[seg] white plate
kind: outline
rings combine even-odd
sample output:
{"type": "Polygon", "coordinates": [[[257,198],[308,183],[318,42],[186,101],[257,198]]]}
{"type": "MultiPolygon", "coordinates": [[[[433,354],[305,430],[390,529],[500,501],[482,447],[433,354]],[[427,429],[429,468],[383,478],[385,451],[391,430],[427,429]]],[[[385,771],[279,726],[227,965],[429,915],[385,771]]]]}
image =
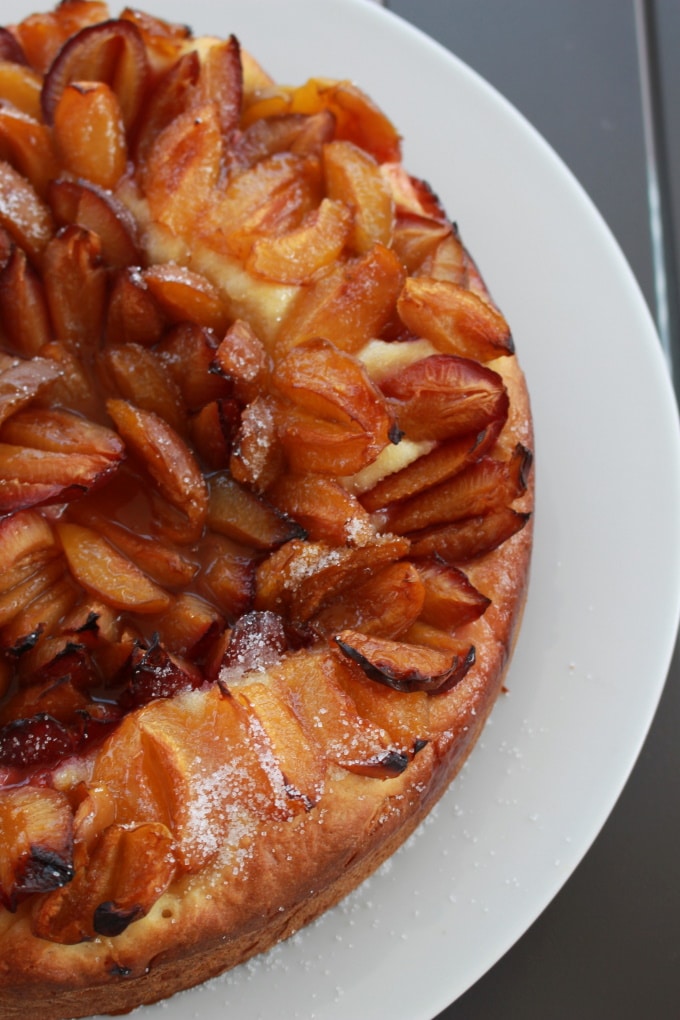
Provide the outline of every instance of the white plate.
{"type": "MultiPolygon", "coordinates": [[[[144,1008],[142,1020],[260,1018],[428,1020],[465,991],[522,935],[574,870],[604,822],[628,777],[656,708],[670,659],[679,613],[680,450],[674,400],[653,326],[633,276],[599,215],[561,162],[512,107],[457,59],[397,18],[362,0],[169,0],[152,0],[140,5],[177,21],[191,20],[196,32],[235,33],[276,78],[296,85],[312,75],[353,78],[379,102],[405,136],[405,164],[432,184],[458,225],[510,321],[532,393],[536,429],[538,497],[535,553],[529,604],[508,681],[510,693],[501,699],[472,758],[433,816],[397,855],[335,911],[256,962],[160,1006],[144,1008]]],[[[17,19],[34,5],[4,0],[3,19],[17,19]]]]}

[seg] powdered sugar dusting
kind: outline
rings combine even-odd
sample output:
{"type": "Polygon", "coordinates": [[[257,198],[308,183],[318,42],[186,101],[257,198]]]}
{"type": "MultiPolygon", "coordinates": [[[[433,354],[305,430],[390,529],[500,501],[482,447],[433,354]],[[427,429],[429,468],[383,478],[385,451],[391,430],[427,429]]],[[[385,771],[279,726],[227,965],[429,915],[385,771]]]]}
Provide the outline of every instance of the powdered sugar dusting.
{"type": "Polygon", "coordinates": [[[203,771],[192,783],[192,796],[186,806],[187,814],[182,849],[186,854],[206,860],[210,859],[226,846],[236,851],[235,870],[240,870],[241,863],[248,853],[247,846],[242,846],[252,834],[256,822],[243,811],[243,796],[233,796],[233,790],[246,791],[252,782],[245,769],[238,766],[238,756],[231,762],[226,762],[212,772],[203,771]]]}
{"type": "Polygon", "coordinates": [[[309,543],[299,547],[298,554],[287,565],[287,571],[285,581],[286,587],[296,589],[302,581],[324,570],[341,564],[345,554],[344,549],[328,547],[320,543],[309,543]]]}
{"type": "Polygon", "coordinates": [[[371,541],[375,539],[375,529],[373,524],[368,520],[358,517],[348,519],[345,525],[345,533],[348,544],[357,547],[362,547],[366,545],[371,541]]]}

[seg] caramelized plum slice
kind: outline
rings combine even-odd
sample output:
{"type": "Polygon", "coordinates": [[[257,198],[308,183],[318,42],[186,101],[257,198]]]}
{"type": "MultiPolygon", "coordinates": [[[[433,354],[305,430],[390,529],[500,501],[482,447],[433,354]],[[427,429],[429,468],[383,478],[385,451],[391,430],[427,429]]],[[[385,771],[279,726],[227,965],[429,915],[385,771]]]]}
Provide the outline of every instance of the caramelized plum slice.
{"type": "Polygon", "coordinates": [[[116,468],[116,462],[108,457],[84,453],[61,453],[4,443],[0,443],[0,475],[4,482],[0,495],[0,512],[8,513],[30,507],[68,501],[81,495],[96,485],[102,484],[116,468]]]}
{"type": "Polygon", "coordinates": [[[405,276],[403,266],[393,251],[381,244],[376,244],[364,256],[335,266],[311,280],[296,299],[281,326],[277,340],[278,352],[283,353],[303,341],[323,337],[344,351],[357,352],[372,338],[379,336],[390,319],[405,276]]]}
{"type": "Polygon", "coordinates": [[[252,551],[223,535],[208,533],[201,543],[199,552],[202,562],[198,583],[200,592],[223,612],[227,619],[233,622],[252,607],[255,581],[252,551]]]}
{"type": "Polygon", "coordinates": [[[429,439],[445,440],[480,431],[495,422],[503,422],[507,416],[509,404],[508,396],[501,375],[469,359],[439,353],[416,361],[397,374],[381,381],[381,389],[394,403],[399,426],[412,440],[429,439]]]}
{"type": "Polygon", "coordinates": [[[124,453],[122,444],[114,432],[67,411],[47,408],[28,408],[13,416],[4,426],[0,446],[0,462],[5,483],[0,502],[7,510],[62,501],[74,498],[103,483],[116,468],[124,453]]]}
{"type": "Polygon", "coordinates": [[[413,538],[411,552],[415,557],[436,555],[448,563],[465,563],[487,554],[524,528],[530,519],[531,514],[516,511],[510,507],[504,507],[484,515],[475,516],[462,521],[429,529],[413,538]]]}
{"type": "Polygon", "coordinates": [[[208,103],[196,108],[190,108],[170,122],[149,150],[143,177],[144,188],[153,217],[176,234],[195,233],[199,218],[208,205],[216,202],[221,163],[222,138],[218,111],[214,103],[208,103]]]}
{"type": "Polygon", "coordinates": [[[360,630],[365,634],[371,634],[394,639],[409,627],[422,613],[425,597],[425,586],[419,572],[410,561],[399,561],[379,571],[371,578],[341,595],[312,619],[311,625],[315,632],[330,636],[343,630],[352,629],[360,630]]]}
{"type": "MultiPolygon", "coordinates": [[[[244,704],[262,728],[273,750],[275,759],[279,764],[285,784],[285,793],[292,803],[307,811],[316,804],[323,789],[325,762],[321,759],[306,733],[294,710],[292,700],[283,689],[274,690],[272,684],[248,677],[247,682],[227,689],[238,703],[244,704]]],[[[224,671],[218,684],[221,690],[225,688],[223,677],[229,678],[224,671]]]]}
{"type": "Polygon", "coordinates": [[[85,499],[82,503],[72,504],[69,509],[69,519],[97,531],[154,581],[164,588],[177,589],[189,584],[197,572],[198,567],[192,556],[185,554],[170,542],[161,542],[157,538],[132,530],[116,521],[108,518],[93,505],[91,500],[85,499]]]}
{"type": "Polygon", "coordinates": [[[266,349],[261,341],[247,321],[237,319],[231,325],[217,348],[211,370],[224,376],[234,386],[234,396],[244,402],[249,402],[257,397],[269,375],[270,365],[266,349]]]}
{"type": "Polygon", "coordinates": [[[345,204],[324,198],[318,208],[309,215],[298,228],[278,235],[260,237],[255,240],[247,265],[252,272],[273,281],[285,284],[304,284],[318,272],[329,266],[337,260],[341,253],[350,231],[351,213],[345,204]]]}
{"type": "Polygon", "coordinates": [[[72,610],[78,596],[76,587],[68,576],[62,572],[59,576],[55,576],[49,563],[44,571],[39,572],[44,581],[51,576],[51,583],[43,586],[41,593],[33,593],[35,597],[16,613],[9,622],[4,625],[0,634],[0,646],[21,659],[18,663],[21,672],[29,681],[31,676],[31,651],[35,648],[36,654],[43,655],[45,646],[49,644],[52,629],[57,626],[61,617],[72,610]]]}
{"type": "Polygon", "coordinates": [[[346,590],[366,580],[382,567],[403,557],[408,550],[408,542],[393,535],[377,536],[372,544],[356,547],[336,547],[323,542],[306,542],[294,539],[278,549],[257,568],[256,608],[287,612],[295,619],[303,622],[309,620],[325,605],[346,590]]]}
{"type": "Polygon", "coordinates": [[[454,476],[493,447],[500,430],[500,423],[494,423],[478,435],[467,435],[441,443],[400,470],[386,476],[360,497],[362,505],[371,512],[422,492],[454,476]]]}
{"type": "Polygon", "coordinates": [[[363,670],[349,658],[342,657],[343,670],[338,674],[343,687],[351,698],[361,717],[370,720],[389,734],[393,747],[410,759],[424,747],[432,735],[430,716],[433,702],[431,696],[423,691],[403,692],[369,679],[363,670]]]}
{"type": "Polygon", "coordinates": [[[262,117],[276,116],[292,113],[315,114],[325,110],[329,111],[336,120],[335,138],[348,140],[369,153],[380,163],[400,160],[400,138],[392,123],[370,98],[351,82],[316,78],[295,89],[283,89],[277,86],[268,91],[265,87],[258,91],[253,102],[247,104],[244,116],[245,126],[262,117]]]}
{"type": "Polygon", "coordinates": [[[240,408],[237,401],[230,399],[211,400],[189,419],[189,432],[193,445],[200,460],[210,469],[223,469],[229,464],[240,416],[240,408]]]}
{"type": "Polygon", "coordinates": [[[218,111],[220,127],[223,134],[226,138],[239,127],[241,117],[243,98],[243,75],[239,42],[233,34],[227,39],[214,42],[202,55],[199,79],[199,90],[203,98],[214,103],[218,111]]]}
{"type": "Polygon", "coordinates": [[[223,472],[209,477],[209,488],[210,492],[207,524],[213,530],[256,549],[271,550],[291,539],[303,535],[302,529],[292,521],[286,518],[271,505],[254,493],[234,480],[229,473],[223,472]]]}
{"type": "Polygon", "coordinates": [[[55,225],[51,211],[47,205],[39,196],[33,185],[8,163],[0,159],[0,225],[25,252],[34,265],[40,265],[43,251],[53,235],[55,225]]]}
{"type": "Polygon", "coordinates": [[[171,601],[170,595],[153,582],[130,560],[119,552],[104,538],[96,532],[76,524],[67,522],[59,522],[58,530],[72,574],[87,591],[116,608],[144,614],[157,613],[168,607],[171,601]]]}
{"type": "Polygon", "coordinates": [[[392,246],[399,256],[410,274],[419,272],[427,260],[436,250],[441,243],[451,235],[451,225],[416,213],[397,211],[393,233],[392,246]]]}
{"type": "MultiPolygon", "coordinates": [[[[144,916],[171,882],[175,871],[174,840],[167,827],[157,823],[147,823],[132,829],[121,826],[113,826],[107,829],[97,851],[100,857],[104,856],[104,849],[111,847],[111,854],[106,861],[111,899],[100,899],[92,914],[92,926],[96,935],[113,936],[120,934],[133,922],[144,916]]],[[[92,874],[88,878],[88,893],[92,895],[92,874]]],[[[107,894],[98,888],[97,899],[107,894]]]]}
{"type": "Polygon", "coordinates": [[[275,237],[300,226],[305,216],[316,208],[321,200],[320,173],[317,160],[303,158],[292,153],[281,153],[264,160],[244,170],[237,170],[228,178],[226,187],[215,191],[199,222],[199,232],[211,248],[220,253],[247,262],[254,244],[258,238],[265,236],[275,237]]]}
{"type": "Polygon", "coordinates": [[[21,67],[26,65],[26,57],[22,47],[18,39],[5,27],[0,27],[0,60],[17,65],[21,67]]]}
{"type": "Polygon", "coordinates": [[[52,333],[44,290],[41,279],[29,262],[25,253],[20,248],[13,246],[8,259],[0,272],[0,319],[3,324],[3,331],[12,349],[25,356],[36,356],[41,348],[51,340],[52,333]]]}
{"type": "Polygon", "coordinates": [[[65,86],[54,111],[52,135],[62,165],[67,172],[90,181],[100,187],[113,189],[125,172],[127,163],[127,149],[122,112],[116,96],[108,85],[102,82],[90,82],[72,81],[65,86]],[[106,146],[100,143],[101,138],[106,138],[106,146]]]}
{"type": "Polygon", "coordinates": [[[152,634],[158,634],[158,639],[169,653],[189,659],[191,663],[202,663],[210,653],[216,641],[224,631],[225,622],[221,613],[204,599],[190,592],[183,591],[177,594],[168,610],[156,617],[148,618],[149,627],[152,634]]]}
{"type": "Polygon", "coordinates": [[[69,0],[69,3],[60,4],[52,11],[30,15],[17,24],[12,26],[11,30],[19,42],[27,62],[36,71],[43,76],[68,37],[87,25],[102,21],[109,17],[107,5],[99,0],[69,0]]]}
{"type": "MultiPolygon", "coordinates": [[[[94,707],[92,702],[83,703],[80,697],[88,697],[87,693],[89,689],[98,686],[99,680],[94,660],[89,650],[81,641],[67,640],[65,644],[57,644],[50,655],[43,662],[36,664],[31,676],[31,686],[25,689],[26,697],[32,690],[28,703],[33,702],[37,705],[47,705],[46,711],[63,722],[73,721],[79,710],[85,708],[90,709],[94,707]]],[[[13,701],[12,709],[15,715],[26,714],[16,712],[17,701],[13,701]]]]}
{"type": "Polygon", "coordinates": [[[107,265],[118,269],[140,262],[140,255],[136,238],[136,226],[128,210],[109,193],[93,184],[61,178],[51,181],[48,190],[48,200],[59,225],[74,224],[97,235],[100,241],[102,258],[107,265]]]}
{"type": "Polygon", "coordinates": [[[481,616],[491,604],[491,600],[475,588],[461,569],[436,561],[417,565],[419,573],[424,583],[424,601],[420,618],[423,622],[450,633],[481,616]]]}
{"type": "Polygon", "coordinates": [[[290,468],[294,473],[339,476],[354,475],[375,461],[387,444],[377,440],[363,428],[356,424],[321,419],[301,409],[282,406],[277,414],[277,423],[280,440],[290,468]]]}
{"type": "Polygon", "coordinates": [[[281,474],[267,493],[272,502],[302,527],[312,541],[325,541],[339,545],[361,544],[371,538],[374,531],[368,514],[353,495],[339,482],[327,476],[314,474],[297,475],[287,472],[281,474]]]}
{"type": "MultiPolygon", "coordinates": [[[[152,346],[160,340],[166,321],[165,316],[160,306],[146,286],[138,269],[128,268],[122,270],[115,275],[108,306],[105,333],[108,342],[112,344],[136,343],[145,346],[152,346]]],[[[107,259],[105,243],[103,239],[102,244],[103,257],[107,259]]]]}
{"type": "Polygon", "coordinates": [[[486,362],[502,355],[511,355],[515,350],[507,321],[492,305],[467,288],[454,283],[422,277],[410,277],[405,283],[397,304],[399,315],[406,326],[416,335],[428,339],[441,351],[486,362]]]}
{"type": "Polygon", "coordinates": [[[343,683],[347,666],[340,656],[323,648],[316,654],[289,655],[269,671],[268,686],[288,700],[312,743],[318,741],[323,751],[319,760],[325,759],[342,767],[360,767],[362,763],[375,767],[393,748],[391,737],[372,720],[361,716],[343,683]]]}
{"type": "Polygon", "coordinates": [[[109,20],[85,27],[69,38],[57,55],[45,77],[42,93],[42,109],[47,124],[53,123],[57,106],[67,85],[74,81],[103,82],[111,86],[118,99],[123,115],[125,126],[129,130],[134,123],[142,105],[149,69],[147,54],[140,32],[132,22],[127,20],[109,20]]]}
{"type": "Polygon", "coordinates": [[[35,563],[41,561],[46,554],[52,554],[55,549],[55,536],[49,523],[37,511],[25,510],[0,519],[0,590],[6,590],[33,571],[35,563]]]}
{"type": "Polygon", "coordinates": [[[183,433],[186,428],[184,408],[179,389],[156,353],[141,344],[128,343],[117,346],[107,346],[102,353],[100,363],[115,392],[142,410],[153,412],[165,421],[176,432],[183,433]]]}
{"type": "Polygon", "coordinates": [[[203,275],[172,263],[166,263],[145,269],[142,275],[145,283],[151,293],[171,321],[193,323],[213,330],[220,335],[226,328],[227,318],[224,302],[215,287],[203,275]]]}
{"type": "Polygon", "coordinates": [[[460,682],[473,664],[475,659],[474,648],[469,647],[460,653],[446,649],[438,649],[366,635],[354,630],[345,630],[336,636],[335,640],[342,653],[360,666],[368,678],[400,691],[409,692],[420,690],[433,694],[446,692],[460,682]]]}
{"type": "Polygon", "coordinates": [[[0,156],[7,159],[14,166],[32,183],[38,194],[44,197],[49,180],[57,173],[57,160],[51,136],[47,128],[32,117],[20,111],[4,105],[0,99],[0,156]]]}
{"type": "Polygon", "coordinates": [[[206,520],[208,509],[208,494],[207,485],[193,454],[185,442],[165,421],[152,411],[145,411],[123,400],[108,400],[107,408],[126,444],[148,471],[165,499],[187,518],[187,542],[199,536],[206,520]]]}
{"type": "Polygon", "coordinates": [[[47,713],[39,713],[28,718],[17,719],[0,727],[0,765],[27,768],[55,764],[75,751],[75,740],[68,727],[47,713]]]}
{"type": "Polygon", "coordinates": [[[121,934],[129,925],[146,914],[170,883],[175,873],[174,840],[166,826],[156,821],[129,826],[114,824],[106,828],[90,853],[84,859],[69,883],[51,893],[42,902],[34,915],[33,930],[36,935],[64,945],[74,945],[101,935],[110,937],[121,934]]]}
{"type": "MultiPolygon", "coordinates": [[[[24,409],[15,414],[2,429],[2,438],[12,443],[42,450],[70,454],[87,454],[118,462],[124,457],[124,446],[120,438],[113,430],[62,408],[37,407],[24,409]]],[[[30,364],[36,364],[36,358],[30,364]]]]}
{"type": "Polygon", "coordinates": [[[507,462],[490,457],[484,457],[450,479],[427,491],[413,496],[388,510],[389,527],[400,535],[455,521],[460,521],[496,511],[508,506],[526,491],[527,477],[531,462],[531,454],[520,444],[507,462]]]}
{"type": "Polygon", "coordinates": [[[185,111],[190,101],[199,76],[200,63],[197,51],[193,50],[181,56],[167,71],[161,80],[156,84],[141,111],[136,129],[133,154],[137,163],[143,166],[158,136],[173,120],[185,111]]]}
{"type": "Polygon", "coordinates": [[[238,674],[251,670],[263,671],[277,663],[288,647],[288,643],[283,619],[275,612],[254,610],[243,615],[234,625],[222,661],[223,667],[238,674]]]}
{"type": "Polygon", "coordinates": [[[323,148],[323,163],[328,197],[342,203],[353,212],[353,221],[350,239],[353,250],[359,254],[367,253],[377,241],[387,246],[391,244],[394,221],[394,204],[391,191],[381,172],[377,161],[369,154],[348,141],[332,141],[323,148]]]}
{"type": "Polygon", "coordinates": [[[277,153],[289,151],[299,155],[312,155],[320,159],[323,144],[331,140],[334,126],[332,115],[326,111],[309,117],[299,114],[284,115],[256,120],[246,129],[233,137],[227,158],[234,171],[251,167],[277,153]]]}
{"type": "Polygon", "coordinates": [[[49,788],[22,786],[0,791],[0,830],[3,834],[0,849],[0,903],[13,912],[21,900],[30,893],[43,893],[62,887],[73,878],[73,816],[66,795],[49,788]]]}
{"type": "Polygon", "coordinates": [[[134,23],[139,30],[144,41],[152,68],[157,75],[161,74],[174,64],[192,40],[192,29],[186,24],[172,22],[137,8],[125,7],[119,16],[134,23]]]}
{"type": "Polygon", "coordinates": [[[183,691],[194,689],[203,683],[203,677],[197,668],[167,651],[158,640],[154,640],[148,648],[137,646],[133,652],[129,665],[129,680],[119,699],[121,705],[127,712],[158,698],[171,698],[183,691]]]}
{"type": "Polygon", "coordinates": [[[107,296],[107,274],[101,260],[101,244],[99,236],[74,224],[63,228],[50,240],[45,249],[43,261],[43,281],[55,338],[76,355],[89,355],[99,348],[107,296]]]}
{"type": "Polygon", "coordinates": [[[233,439],[233,447],[229,465],[232,474],[236,480],[258,492],[263,492],[279,474],[283,465],[283,455],[277,432],[277,422],[274,411],[273,401],[268,396],[260,396],[251,401],[241,412],[239,424],[233,439]]]}
{"type": "Polygon", "coordinates": [[[25,611],[34,600],[45,595],[52,585],[59,582],[64,572],[64,565],[60,558],[48,554],[42,563],[32,564],[30,576],[21,579],[14,585],[0,595],[0,626],[4,625],[13,620],[20,614],[25,611]]]}
{"type": "Polygon", "coordinates": [[[166,332],[158,346],[157,350],[169,374],[179,389],[189,410],[197,410],[210,401],[231,396],[231,388],[228,382],[221,374],[214,371],[214,360],[216,356],[217,345],[213,333],[208,329],[185,321],[178,324],[166,332]]]}
{"type": "Polygon", "coordinates": [[[380,391],[370,379],[362,363],[355,357],[326,340],[318,339],[304,342],[292,349],[276,366],[275,381],[279,391],[298,408],[322,419],[356,425],[369,434],[383,447],[389,440],[392,420],[380,391]]]}
{"type": "Polygon", "coordinates": [[[61,375],[59,368],[53,361],[39,357],[28,360],[22,359],[9,359],[5,367],[0,366],[0,424],[31,401],[61,375]]]}

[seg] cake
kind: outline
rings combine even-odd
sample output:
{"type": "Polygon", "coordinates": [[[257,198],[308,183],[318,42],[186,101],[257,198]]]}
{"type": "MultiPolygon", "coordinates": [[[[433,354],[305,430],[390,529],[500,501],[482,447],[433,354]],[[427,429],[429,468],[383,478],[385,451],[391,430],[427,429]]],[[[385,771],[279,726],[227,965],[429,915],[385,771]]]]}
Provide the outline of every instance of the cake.
{"type": "Polygon", "coordinates": [[[256,41],[207,37],[130,8],[114,17],[100,0],[68,0],[0,30],[0,1014],[47,1020],[127,1011],[195,985],[273,946],[340,900],[398,848],[429,812],[471,750],[502,686],[526,598],[532,537],[532,425],[528,394],[508,324],[435,192],[405,169],[394,122],[354,82],[317,77],[294,87],[275,83],[256,60],[256,41]]]}

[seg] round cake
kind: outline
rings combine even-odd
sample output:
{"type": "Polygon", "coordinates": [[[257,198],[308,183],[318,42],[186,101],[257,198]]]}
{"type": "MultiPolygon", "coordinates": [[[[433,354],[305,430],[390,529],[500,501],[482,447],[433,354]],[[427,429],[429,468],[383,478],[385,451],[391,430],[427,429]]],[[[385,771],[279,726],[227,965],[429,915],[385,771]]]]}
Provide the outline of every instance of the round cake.
{"type": "Polygon", "coordinates": [[[49,1020],[128,1011],[204,981],[282,940],[344,897],[404,842],[450,783],[474,744],[503,683],[527,590],[533,510],[532,430],[529,400],[510,329],[432,188],[403,168],[398,130],[355,82],[317,78],[295,86],[276,84],[256,61],[256,40],[209,38],[128,7],[116,17],[98,0],[65,0],[56,8],[0,29],[0,1016],[49,1020]]]}

